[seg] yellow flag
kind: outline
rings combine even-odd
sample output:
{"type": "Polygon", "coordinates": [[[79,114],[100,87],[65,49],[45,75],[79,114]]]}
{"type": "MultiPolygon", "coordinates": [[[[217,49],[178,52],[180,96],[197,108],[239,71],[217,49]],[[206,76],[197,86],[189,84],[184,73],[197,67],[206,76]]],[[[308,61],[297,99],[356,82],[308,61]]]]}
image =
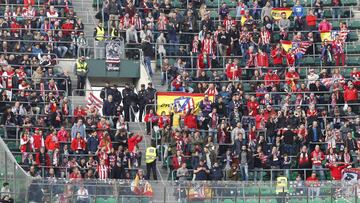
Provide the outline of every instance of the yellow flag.
{"type": "Polygon", "coordinates": [[[331,32],[321,32],[320,35],[322,41],[328,40],[326,41],[332,41],[331,34],[331,32]]]}
{"type": "Polygon", "coordinates": [[[282,13],[285,13],[287,19],[291,16],[292,12],[291,8],[273,8],[271,12],[272,18],[275,20],[279,20],[283,17],[281,17],[282,13]]]}
{"type": "Polygon", "coordinates": [[[286,52],[290,52],[289,51],[292,47],[292,42],[290,41],[284,40],[282,40],[280,41],[283,48],[286,52]]]}

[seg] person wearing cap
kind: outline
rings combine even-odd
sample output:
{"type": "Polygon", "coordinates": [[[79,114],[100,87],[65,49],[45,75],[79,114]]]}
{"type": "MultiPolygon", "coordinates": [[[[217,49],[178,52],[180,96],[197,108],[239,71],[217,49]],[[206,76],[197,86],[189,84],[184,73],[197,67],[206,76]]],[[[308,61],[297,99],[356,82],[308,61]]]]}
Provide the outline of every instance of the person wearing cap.
{"type": "Polygon", "coordinates": [[[139,90],[137,96],[138,94],[138,98],[139,114],[139,122],[142,122],[142,120],[144,112],[145,107],[147,103],[146,99],[146,95],[145,84],[141,84],[141,89],[139,90]]]}
{"type": "MultiPolygon", "coordinates": [[[[75,72],[77,76],[77,89],[82,90],[84,89],[88,71],[88,65],[86,61],[84,56],[82,56],[76,61],[75,66],[75,72]]],[[[82,91],[79,92],[80,96],[83,96],[84,94],[84,92],[82,91]]]]}
{"type": "Polygon", "coordinates": [[[146,90],[146,96],[145,96],[147,104],[153,104],[155,103],[156,93],[157,91],[154,87],[153,89],[153,85],[150,81],[148,84],[148,86],[146,90]]]}

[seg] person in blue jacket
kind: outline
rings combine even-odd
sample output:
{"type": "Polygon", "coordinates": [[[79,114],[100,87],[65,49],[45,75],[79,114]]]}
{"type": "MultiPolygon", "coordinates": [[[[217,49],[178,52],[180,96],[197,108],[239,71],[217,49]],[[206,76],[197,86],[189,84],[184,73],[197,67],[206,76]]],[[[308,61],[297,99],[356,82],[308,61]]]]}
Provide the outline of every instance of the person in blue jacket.
{"type": "Polygon", "coordinates": [[[300,0],[297,0],[295,6],[294,4],[293,10],[292,8],[295,24],[295,29],[299,31],[303,29],[304,22],[305,10],[303,6],[301,5],[300,0]]]}

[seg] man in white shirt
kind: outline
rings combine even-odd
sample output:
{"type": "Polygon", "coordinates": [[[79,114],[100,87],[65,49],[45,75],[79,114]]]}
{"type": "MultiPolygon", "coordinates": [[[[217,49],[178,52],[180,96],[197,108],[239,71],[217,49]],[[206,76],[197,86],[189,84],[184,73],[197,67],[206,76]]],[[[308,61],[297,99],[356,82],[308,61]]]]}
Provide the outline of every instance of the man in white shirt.
{"type": "Polygon", "coordinates": [[[89,201],[89,196],[88,191],[85,187],[84,189],[84,186],[80,186],[78,191],[77,192],[77,199],[76,203],[88,203],[89,201]]]}

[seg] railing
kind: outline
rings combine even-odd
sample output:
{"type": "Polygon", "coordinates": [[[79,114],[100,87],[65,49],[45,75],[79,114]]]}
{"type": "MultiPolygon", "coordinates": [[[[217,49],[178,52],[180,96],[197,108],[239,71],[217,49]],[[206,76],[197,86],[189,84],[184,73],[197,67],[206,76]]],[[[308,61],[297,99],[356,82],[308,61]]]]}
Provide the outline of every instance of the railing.
{"type": "MultiPolygon", "coordinates": [[[[247,177],[246,178],[240,169],[236,169],[236,181],[245,181],[264,182],[262,181],[276,182],[276,178],[282,176],[287,177],[290,181],[290,179],[295,177],[300,174],[305,181],[313,171],[317,173],[323,172],[326,179],[324,180],[331,180],[332,178],[326,176],[325,172],[329,172],[328,168],[317,169],[307,168],[292,168],[286,169],[276,168],[278,169],[272,168],[256,168],[252,169],[248,169],[247,177]],[[264,180],[266,175],[268,176],[266,180],[264,180]]],[[[194,176],[194,169],[188,169],[188,175],[181,178],[186,178],[188,181],[193,180],[194,176]]],[[[222,169],[223,179],[221,180],[232,181],[228,175],[229,169],[222,169]]],[[[171,180],[178,180],[177,174],[177,170],[171,170],[171,180]]]]}
{"type": "MultiPolygon", "coordinates": [[[[133,180],[90,180],[92,179],[70,181],[66,179],[48,178],[50,179],[33,179],[28,188],[21,192],[29,191],[26,195],[30,201],[38,198],[38,196],[48,196],[54,201],[58,201],[60,197],[65,198],[67,202],[76,202],[79,190],[86,190],[87,194],[81,196],[89,201],[98,202],[124,202],[128,201],[133,202],[162,202],[166,203],[203,201],[224,203],[231,202],[308,202],[358,202],[358,185],[346,182],[334,181],[284,181],[283,184],[279,183],[263,182],[255,182],[213,181],[209,182],[203,181],[180,181],[174,182],[166,181],[166,186],[159,182],[153,181],[141,181],[142,185],[145,184],[153,190],[149,193],[141,193],[149,190],[133,186],[137,183],[133,180]],[[46,188],[48,190],[41,190],[46,188]]],[[[11,192],[15,196],[19,196],[19,191],[11,192]]],[[[14,184],[10,182],[11,187],[14,184]]]]}

